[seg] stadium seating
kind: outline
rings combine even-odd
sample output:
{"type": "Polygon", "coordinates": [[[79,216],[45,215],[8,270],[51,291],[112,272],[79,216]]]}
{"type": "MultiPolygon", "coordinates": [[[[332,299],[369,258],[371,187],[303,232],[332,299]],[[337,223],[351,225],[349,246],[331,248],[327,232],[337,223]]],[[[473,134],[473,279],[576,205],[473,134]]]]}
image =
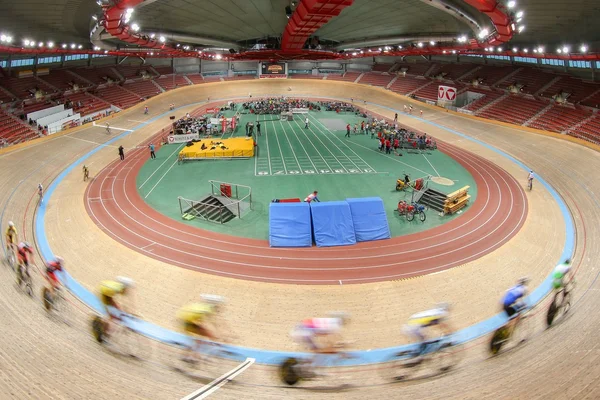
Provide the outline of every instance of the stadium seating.
{"type": "Polygon", "coordinates": [[[372,71],[377,72],[389,72],[390,70],[393,66],[393,64],[374,64],[372,70],[372,71]]]}
{"type": "Polygon", "coordinates": [[[542,97],[551,98],[555,95],[563,92],[571,94],[566,100],[570,103],[577,104],[587,97],[593,94],[595,91],[600,89],[600,85],[590,82],[585,82],[579,79],[567,76],[563,76],[562,78],[554,83],[541,94],[542,97]]]}
{"type": "Polygon", "coordinates": [[[431,68],[431,64],[427,63],[399,63],[394,67],[394,71],[401,72],[402,69],[407,69],[406,74],[416,76],[424,76],[426,72],[431,68]]]}
{"type": "Polygon", "coordinates": [[[173,68],[170,66],[156,66],[154,67],[153,67],[155,71],[159,73],[159,75],[170,75],[174,73],[173,68]]]}
{"type": "Polygon", "coordinates": [[[91,84],[80,78],[79,78],[63,69],[51,70],[50,75],[42,75],[38,77],[52,86],[62,91],[69,90],[73,90],[73,84],[77,84],[79,88],[83,88],[91,86],[91,84]]]}
{"type": "Polygon", "coordinates": [[[481,69],[475,70],[471,73],[463,77],[460,81],[467,82],[472,82],[473,78],[474,79],[478,78],[482,85],[490,86],[494,85],[505,77],[514,72],[519,67],[509,66],[483,66],[481,69]]]}
{"type": "Polygon", "coordinates": [[[464,108],[471,111],[476,111],[482,108],[505,94],[505,92],[489,90],[472,87],[469,87],[468,90],[471,91],[484,94],[484,96],[472,102],[464,108]]]}
{"type": "Polygon", "coordinates": [[[240,80],[250,80],[258,78],[254,75],[235,75],[232,77],[223,77],[223,79],[227,81],[240,80]]]}
{"type": "Polygon", "coordinates": [[[24,104],[22,108],[22,112],[26,115],[30,113],[34,112],[47,108],[52,107],[53,105],[50,101],[44,100],[42,100],[38,102],[33,102],[28,104],[24,104]]]}
{"type": "Polygon", "coordinates": [[[600,108],[600,90],[597,90],[594,94],[588,97],[581,101],[581,104],[587,106],[596,108],[600,108]]]}
{"type": "Polygon", "coordinates": [[[126,90],[118,85],[113,85],[98,90],[98,97],[120,108],[125,108],[130,107],[136,104],[142,100],[141,98],[126,90]]]}
{"type": "Polygon", "coordinates": [[[331,73],[327,75],[327,80],[353,82],[359,77],[361,73],[359,72],[347,72],[344,74],[333,74],[331,73]]]}
{"type": "Polygon", "coordinates": [[[156,86],[152,80],[142,80],[133,82],[124,85],[125,88],[135,93],[141,97],[146,99],[154,96],[161,93],[161,90],[156,86]]]}
{"type": "Polygon", "coordinates": [[[20,78],[6,77],[0,79],[0,86],[12,93],[19,99],[27,99],[33,97],[34,88],[38,88],[47,94],[57,93],[58,91],[43,81],[32,77],[20,78]]]}
{"type": "Polygon", "coordinates": [[[292,74],[291,73],[290,78],[295,79],[320,79],[322,80],[324,76],[322,75],[303,74],[292,74]]]}
{"type": "Polygon", "coordinates": [[[377,73],[373,73],[369,72],[364,74],[358,82],[359,83],[364,84],[381,87],[386,87],[394,77],[394,75],[388,75],[377,73]]]}
{"type": "Polygon", "coordinates": [[[188,86],[189,82],[185,78],[184,76],[180,75],[171,75],[167,76],[161,76],[155,80],[158,84],[166,90],[171,90],[179,87],[188,86]]]}
{"type": "Polygon", "coordinates": [[[593,117],[588,120],[581,125],[574,129],[570,129],[567,133],[572,136],[580,138],[600,145],[600,116],[596,113],[593,117]]]}
{"type": "Polygon", "coordinates": [[[38,132],[12,115],[0,108],[0,139],[6,140],[10,144],[14,144],[34,138],[39,137],[38,132]]]}
{"type": "Polygon", "coordinates": [[[547,106],[547,103],[532,99],[527,98],[517,95],[510,95],[510,96],[502,100],[481,112],[476,114],[479,116],[519,125],[521,125],[530,119],[547,106]]]}
{"type": "Polygon", "coordinates": [[[151,76],[154,75],[149,67],[140,65],[141,66],[128,66],[120,65],[116,67],[116,68],[119,73],[126,79],[132,79],[141,77],[142,72],[145,71],[151,76]]]}
{"type": "Polygon", "coordinates": [[[69,100],[73,103],[73,108],[75,112],[79,113],[83,116],[104,110],[110,107],[110,104],[86,93],[79,93],[71,94],[65,97],[64,101],[69,100]],[[77,106],[77,102],[81,102],[81,106],[77,106]]]}
{"type": "Polygon", "coordinates": [[[541,116],[528,125],[531,127],[555,132],[562,132],[588,118],[591,114],[591,112],[583,110],[575,109],[559,105],[553,105],[552,108],[547,111],[541,116]]]}
{"type": "Polygon", "coordinates": [[[96,85],[108,83],[105,78],[109,78],[116,82],[120,80],[111,67],[95,67],[93,68],[78,68],[73,70],[73,72],[96,85]]]}
{"type": "Polygon", "coordinates": [[[456,80],[470,71],[478,67],[474,64],[441,64],[434,69],[429,75],[431,77],[442,75],[444,79],[457,81],[456,80]]]}
{"type": "Polygon", "coordinates": [[[458,82],[448,83],[450,82],[445,82],[433,81],[431,84],[421,88],[414,93],[415,97],[426,99],[426,100],[437,101],[438,95],[438,89],[440,85],[446,85],[454,87],[459,91],[465,86],[458,82]]]}
{"type": "Polygon", "coordinates": [[[430,82],[429,80],[422,78],[416,78],[408,75],[403,77],[401,73],[394,83],[390,86],[390,90],[394,92],[406,95],[407,94],[430,82]]]}
{"type": "Polygon", "coordinates": [[[187,74],[186,77],[195,84],[200,84],[205,83],[203,76],[200,74],[187,74]]]}
{"type": "Polygon", "coordinates": [[[525,94],[529,94],[533,95],[558,76],[557,75],[539,70],[534,68],[524,68],[516,74],[512,76],[501,84],[502,87],[506,88],[513,84],[520,84],[524,85],[521,92],[525,94]]]}

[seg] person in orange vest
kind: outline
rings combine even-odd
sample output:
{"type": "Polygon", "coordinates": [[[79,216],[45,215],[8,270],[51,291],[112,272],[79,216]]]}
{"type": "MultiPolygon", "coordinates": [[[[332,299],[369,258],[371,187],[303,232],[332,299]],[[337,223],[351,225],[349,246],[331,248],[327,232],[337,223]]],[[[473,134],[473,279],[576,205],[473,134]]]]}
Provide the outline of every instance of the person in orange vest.
{"type": "Polygon", "coordinates": [[[347,130],[345,137],[350,137],[350,130],[351,128],[349,122],[346,127],[346,132],[347,130]]]}

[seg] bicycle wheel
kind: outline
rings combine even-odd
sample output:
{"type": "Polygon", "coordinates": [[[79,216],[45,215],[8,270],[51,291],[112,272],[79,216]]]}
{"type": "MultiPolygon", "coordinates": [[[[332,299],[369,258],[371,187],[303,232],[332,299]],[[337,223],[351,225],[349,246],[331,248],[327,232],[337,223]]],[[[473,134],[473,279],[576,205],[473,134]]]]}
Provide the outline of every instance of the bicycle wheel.
{"type": "Polygon", "coordinates": [[[383,363],[381,365],[379,371],[381,377],[387,382],[395,382],[408,379],[416,374],[420,368],[419,368],[422,364],[422,359],[417,361],[413,351],[402,351],[391,356],[383,363]]]}
{"type": "Polygon", "coordinates": [[[422,211],[420,211],[419,216],[419,218],[421,222],[425,222],[426,218],[426,214],[422,211]]]}
{"type": "Polygon", "coordinates": [[[300,379],[300,375],[298,373],[298,366],[299,362],[296,358],[290,357],[285,360],[279,367],[279,374],[283,382],[290,386],[294,385],[298,383],[300,379]]]}
{"type": "Polygon", "coordinates": [[[505,326],[496,330],[494,333],[490,343],[490,350],[493,355],[496,355],[500,350],[506,341],[508,340],[509,334],[508,328],[505,326]]]}
{"type": "Polygon", "coordinates": [[[97,316],[95,316],[92,321],[91,326],[92,330],[92,334],[95,339],[98,343],[103,343],[104,341],[105,336],[106,332],[106,324],[101,317],[97,316]]]}
{"type": "Polygon", "coordinates": [[[436,364],[436,369],[440,372],[447,372],[458,364],[459,358],[459,349],[451,343],[444,343],[434,355],[434,360],[436,364]]]}
{"type": "Polygon", "coordinates": [[[547,328],[551,326],[556,316],[557,316],[559,307],[557,305],[557,297],[558,293],[556,293],[548,309],[546,318],[547,326],[547,328]]]}
{"type": "Polygon", "coordinates": [[[42,290],[42,298],[44,307],[47,312],[51,312],[52,311],[54,302],[50,290],[46,287],[45,286],[42,290]]]}
{"type": "Polygon", "coordinates": [[[411,222],[414,218],[414,212],[410,211],[407,211],[406,214],[407,221],[411,222]]]}

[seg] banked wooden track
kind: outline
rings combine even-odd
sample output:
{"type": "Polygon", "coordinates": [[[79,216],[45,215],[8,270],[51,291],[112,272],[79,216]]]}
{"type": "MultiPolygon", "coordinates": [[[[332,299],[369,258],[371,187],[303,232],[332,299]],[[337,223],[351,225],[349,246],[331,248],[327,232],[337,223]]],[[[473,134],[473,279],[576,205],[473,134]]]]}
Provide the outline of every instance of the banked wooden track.
{"type": "MultiPolygon", "coordinates": [[[[459,327],[494,313],[499,293],[526,270],[538,284],[561,252],[557,248],[564,239],[556,208],[541,189],[530,194],[531,212],[524,228],[513,240],[489,256],[444,273],[404,282],[391,282],[339,288],[309,288],[236,281],[200,275],[203,284],[186,282],[199,274],[159,264],[110,241],[86,217],[82,202],[83,189],[79,173],[68,176],[49,206],[47,221],[49,239],[53,249],[68,260],[68,268],[78,280],[91,288],[101,279],[123,271],[125,265],[130,266],[140,286],[137,303],[149,320],[172,326],[174,311],[183,301],[197,298],[197,293],[217,290],[231,298],[227,320],[240,333],[237,342],[258,347],[287,348],[289,324],[308,313],[329,310],[333,304],[352,311],[355,318],[347,336],[359,338],[358,348],[379,347],[401,342],[399,326],[408,314],[449,296],[456,304],[455,322],[459,327]],[[165,279],[170,278],[177,290],[165,287],[165,279]],[[264,301],[268,293],[278,301],[264,301]],[[272,318],[284,314],[282,319],[272,318]]],[[[540,333],[541,321],[537,318],[537,337],[521,349],[490,361],[485,359],[483,346],[476,344],[466,352],[463,367],[451,375],[410,385],[382,385],[372,367],[348,372],[357,388],[331,397],[350,398],[410,398],[419,397],[442,398],[597,398],[598,319],[594,317],[598,299],[594,261],[599,254],[598,233],[600,183],[587,177],[600,166],[598,154],[583,147],[555,139],[468,120],[428,110],[425,117],[474,136],[516,156],[540,173],[564,196],[575,217],[578,237],[578,280],[577,305],[570,319],[548,332],[540,333]]],[[[2,377],[0,395],[6,398],[177,398],[201,385],[162,367],[160,362],[170,357],[168,349],[153,344],[151,361],[142,364],[120,359],[99,349],[87,335],[88,313],[78,304],[70,315],[71,327],[46,317],[40,306],[15,293],[10,272],[2,270],[5,283],[0,290],[2,321],[2,377]]],[[[12,218],[30,238],[36,182],[48,181],[74,159],[107,138],[99,127],[87,129],[0,157],[0,164],[5,172],[0,179],[4,212],[3,223],[12,218]]],[[[292,93],[287,92],[288,82],[242,82],[209,85],[172,92],[148,102],[152,111],[165,110],[170,102],[211,97],[237,97],[241,93],[310,94],[371,99],[374,103],[401,108],[403,100],[387,92],[358,85],[334,83],[294,82],[292,93]]],[[[215,398],[319,398],[325,395],[318,391],[281,391],[268,368],[259,366],[244,373],[237,384],[230,384],[216,393],[215,398]]],[[[418,121],[403,118],[403,122],[469,148],[474,146],[418,121]]],[[[125,148],[140,143],[165,122],[161,120],[123,140],[125,148]]],[[[133,127],[142,114],[137,108],[119,115],[110,125],[133,127]]],[[[521,172],[493,153],[479,148],[477,152],[520,178],[521,172]]],[[[92,160],[92,170],[113,160],[116,150],[109,147],[92,160]]]]}

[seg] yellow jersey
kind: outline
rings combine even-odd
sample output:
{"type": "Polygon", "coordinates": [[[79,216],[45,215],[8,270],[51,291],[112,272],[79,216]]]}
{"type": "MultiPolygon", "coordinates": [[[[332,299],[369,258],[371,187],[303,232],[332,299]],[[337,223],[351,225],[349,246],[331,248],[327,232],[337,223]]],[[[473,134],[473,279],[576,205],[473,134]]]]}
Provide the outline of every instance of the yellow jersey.
{"type": "Polygon", "coordinates": [[[188,323],[198,323],[203,321],[205,317],[213,314],[215,309],[214,305],[203,303],[193,303],[185,306],[180,309],[177,313],[177,317],[178,319],[188,323]]]}
{"type": "Polygon", "coordinates": [[[15,227],[11,227],[9,226],[6,231],[6,236],[10,237],[11,239],[15,239],[17,236],[17,231],[15,227]]]}
{"type": "Polygon", "coordinates": [[[119,282],[113,281],[107,281],[109,280],[101,282],[99,290],[101,294],[108,297],[112,297],[118,294],[122,294],[125,290],[125,285],[119,282]]]}

